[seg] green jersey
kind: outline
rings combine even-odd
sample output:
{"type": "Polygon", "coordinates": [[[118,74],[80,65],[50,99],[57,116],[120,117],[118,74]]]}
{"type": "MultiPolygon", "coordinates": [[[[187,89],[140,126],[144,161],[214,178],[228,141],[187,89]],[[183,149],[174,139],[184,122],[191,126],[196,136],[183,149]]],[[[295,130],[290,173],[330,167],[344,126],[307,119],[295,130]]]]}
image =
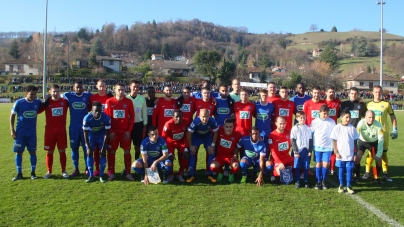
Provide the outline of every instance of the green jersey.
{"type": "Polygon", "coordinates": [[[367,120],[363,119],[358,123],[357,128],[357,130],[359,134],[359,139],[364,142],[374,142],[378,141],[378,145],[377,152],[376,156],[381,157],[381,156],[383,152],[384,136],[383,131],[383,127],[381,123],[375,120],[374,120],[373,124],[369,126],[366,122],[366,121],[367,120]]]}

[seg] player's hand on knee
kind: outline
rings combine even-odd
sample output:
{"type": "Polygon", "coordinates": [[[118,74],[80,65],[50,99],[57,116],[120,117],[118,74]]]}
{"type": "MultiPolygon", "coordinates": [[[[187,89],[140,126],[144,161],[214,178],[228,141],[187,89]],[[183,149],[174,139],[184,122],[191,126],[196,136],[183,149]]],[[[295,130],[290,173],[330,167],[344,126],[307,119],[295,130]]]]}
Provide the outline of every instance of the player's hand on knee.
{"type": "Polygon", "coordinates": [[[208,153],[210,154],[214,154],[215,150],[215,147],[213,146],[209,146],[208,149],[208,153]]]}
{"type": "Polygon", "coordinates": [[[281,162],[278,166],[279,170],[284,170],[285,168],[284,164],[282,163],[281,162]]]}
{"type": "Polygon", "coordinates": [[[113,141],[114,141],[116,136],[114,132],[111,132],[110,135],[110,140],[113,141]]]}
{"type": "Polygon", "coordinates": [[[128,141],[126,140],[130,139],[131,135],[132,134],[128,131],[126,131],[123,136],[124,137],[124,141],[128,141]]]}
{"type": "Polygon", "coordinates": [[[195,146],[191,146],[190,148],[192,156],[193,155],[195,155],[197,150],[197,147],[195,146]]]}

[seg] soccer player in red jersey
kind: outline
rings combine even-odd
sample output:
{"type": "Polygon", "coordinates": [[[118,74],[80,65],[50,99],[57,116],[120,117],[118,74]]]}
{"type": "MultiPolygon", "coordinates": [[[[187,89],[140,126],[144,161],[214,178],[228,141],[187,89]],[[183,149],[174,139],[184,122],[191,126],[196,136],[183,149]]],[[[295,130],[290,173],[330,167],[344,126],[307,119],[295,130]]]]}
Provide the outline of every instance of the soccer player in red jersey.
{"type": "MultiPolygon", "coordinates": [[[[181,182],[185,181],[182,175],[185,169],[188,168],[188,159],[189,155],[188,146],[188,142],[185,135],[190,124],[189,120],[182,117],[182,111],[178,110],[174,110],[173,118],[166,122],[163,131],[162,136],[166,141],[167,146],[169,154],[175,157],[174,151],[176,148],[178,152],[177,155],[179,162],[179,170],[177,175],[177,179],[181,182]]],[[[172,181],[172,172],[167,180],[172,181]]]]}
{"type": "Polygon", "coordinates": [[[45,179],[51,178],[52,174],[53,156],[56,144],[58,149],[59,153],[60,162],[62,171],[62,176],[67,179],[69,176],[66,171],[66,155],[65,150],[67,147],[66,119],[67,115],[68,103],[66,99],[60,97],[60,90],[58,85],[53,84],[50,89],[51,96],[44,102],[46,122],[44,138],[44,148],[47,152],[46,157],[46,164],[48,172],[44,176],[45,179]]]}
{"type": "Polygon", "coordinates": [[[274,120],[272,122],[278,117],[282,117],[286,119],[286,124],[285,129],[289,131],[293,128],[293,124],[294,102],[293,102],[288,99],[288,91],[286,87],[281,87],[279,93],[281,98],[273,102],[275,109],[273,117],[274,120]]]}
{"type": "Polygon", "coordinates": [[[124,158],[126,170],[126,178],[131,181],[134,181],[133,177],[130,173],[131,161],[131,156],[130,152],[131,146],[131,132],[133,127],[135,116],[134,107],[132,101],[125,97],[125,85],[121,83],[117,83],[115,86],[115,96],[107,100],[106,105],[105,112],[111,119],[110,142],[108,149],[108,153],[107,157],[109,181],[114,180],[115,178],[115,154],[117,149],[119,145],[124,151],[124,158]]]}
{"type": "Polygon", "coordinates": [[[280,96],[278,95],[276,95],[276,84],[273,82],[269,82],[267,85],[268,95],[267,102],[272,103],[276,100],[280,99],[280,96]]]}
{"type": "Polygon", "coordinates": [[[159,134],[162,135],[164,124],[171,119],[172,119],[173,115],[175,109],[178,109],[176,100],[172,98],[172,89],[170,85],[165,85],[164,87],[163,94],[164,92],[164,97],[160,98],[154,109],[152,117],[152,125],[157,127],[158,129],[159,134]]]}
{"type": "Polygon", "coordinates": [[[320,93],[321,91],[319,87],[315,86],[312,90],[312,99],[305,102],[303,108],[303,112],[305,112],[306,116],[306,125],[310,126],[312,121],[316,118],[319,118],[320,114],[320,107],[325,103],[324,101],[320,99],[320,93]]]}
{"type": "Polygon", "coordinates": [[[196,111],[196,115],[194,116],[199,116],[199,111],[202,109],[207,109],[210,117],[211,116],[212,118],[215,109],[215,105],[210,97],[210,90],[206,87],[204,87],[201,89],[202,99],[196,99],[194,103],[194,108],[196,111]]]}
{"type": "Polygon", "coordinates": [[[234,119],[227,118],[224,122],[224,126],[219,126],[218,137],[218,142],[216,146],[216,156],[211,163],[210,168],[212,171],[217,173],[217,181],[221,181],[223,178],[223,166],[227,165],[231,166],[229,177],[229,182],[234,182],[234,174],[238,172],[239,167],[238,158],[238,153],[239,149],[237,146],[237,142],[241,139],[242,135],[234,130],[235,129],[234,124],[235,123],[234,119]]]}
{"type": "Polygon", "coordinates": [[[251,102],[250,102],[248,98],[249,98],[248,91],[245,89],[241,89],[240,92],[240,102],[235,102],[233,106],[234,113],[236,121],[236,131],[240,132],[243,136],[249,135],[252,127],[252,120],[253,114],[255,110],[255,105],[251,102]]]}
{"type": "Polygon", "coordinates": [[[271,154],[274,161],[275,166],[275,170],[274,175],[279,176],[280,174],[280,170],[282,170],[289,166],[294,167],[294,158],[290,156],[290,152],[289,151],[291,147],[290,131],[285,129],[286,125],[286,120],[282,117],[277,117],[275,122],[277,129],[270,133],[268,140],[269,145],[271,150],[271,154]]]}
{"type": "Polygon", "coordinates": [[[185,87],[183,87],[182,96],[180,96],[177,100],[177,104],[180,109],[182,112],[183,118],[185,118],[189,120],[192,120],[195,112],[195,108],[194,104],[197,99],[193,97],[191,97],[191,88],[187,86],[185,87]]]}

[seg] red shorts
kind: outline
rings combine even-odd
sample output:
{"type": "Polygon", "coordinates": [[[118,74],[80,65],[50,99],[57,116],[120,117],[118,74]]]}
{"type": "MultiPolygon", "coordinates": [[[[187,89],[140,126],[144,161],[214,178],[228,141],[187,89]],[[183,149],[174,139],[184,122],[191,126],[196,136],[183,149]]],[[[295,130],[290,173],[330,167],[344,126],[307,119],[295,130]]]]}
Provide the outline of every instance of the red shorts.
{"type": "Polygon", "coordinates": [[[177,149],[179,153],[183,153],[186,147],[187,149],[188,147],[188,142],[185,140],[178,140],[180,141],[172,140],[166,140],[167,147],[170,154],[174,154],[175,149],[177,149]]]}
{"type": "Polygon", "coordinates": [[[57,145],[58,150],[62,150],[67,148],[67,134],[65,129],[57,132],[47,132],[45,129],[44,142],[44,150],[50,151],[54,151],[55,149],[56,143],[57,145]]]}
{"type": "Polygon", "coordinates": [[[227,165],[231,166],[233,164],[232,159],[232,157],[216,157],[212,160],[218,162],[220,166],[221,167],[222,167],[227,164],[227,165]]]}
{"type": "Polygon", "coordinates": [[[126,142],[124,139],[124,133],[126,132],[114,132],[115,134],[115,140],[112,141],[110,138],[108,148],[109,151],[116,151],[118,148],[118,146],[124,150],[130,150],[131,148],[131,139],[130,134],[126,142]]]}
{"type": "MultiPolygon", "coordinates": [[[[285,167],[292,166],[293,168],[294,164],[294,159],[292,156],[290,159],[282,160],[282,164],[283,163],[285,167]]],[[[275,166],[276,167],[280,164],[278,163],[276,163],[275,166]]]]}

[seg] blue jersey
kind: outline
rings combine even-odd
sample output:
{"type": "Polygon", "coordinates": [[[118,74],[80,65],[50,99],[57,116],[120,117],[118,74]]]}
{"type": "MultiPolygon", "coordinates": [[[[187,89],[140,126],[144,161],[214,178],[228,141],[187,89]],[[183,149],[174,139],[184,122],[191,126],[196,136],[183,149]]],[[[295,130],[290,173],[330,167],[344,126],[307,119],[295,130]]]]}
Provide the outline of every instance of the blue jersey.
{"type": "Polygon", "coordinates": [[[168,150],[166,142],[163,138],[159,136],[156,142],[153,143],[151,142],[149,137],[147,137],[144,139],[143,139],[140,147],[141,151],[141,154],[147,154],[149,164],[151,160],[156,160],[160,158],[163,154],[168,153],[168,150]]]}
{"type": "Polygon", "coordinates": [[[245,152],[245,157],[249,158],[255,161],[259,160],[260,158],[260,156],[266,156],[266,146],[264,142],[258,140],[255,144],[251,140],[251,136],[245,136],[239,140],[238,145],[237,143],[238,148],[244,148],[245,152]]]}
{"type": "Polygon", "coordinates": [[[109,116],[104,113],[101,113],[100,117],[98,119],[94,118],[92,111],[85,116],[83,120],[83,124],[82,128],[89,131],[89,137],[104,137],[105,135],[105,130],[111,128],[111,120],[109,116]]]}
{"type": "Polygon", "coordinates": [[[264,105],[259,101],[258,101],[254,103],[255,105],[255,117],[254,115],[255,119],[256,117],[255,126],[260,130],[261,134],[264,130],[266,137],[272,131],[271,128],[271,118],[274,112],[274,105],[271,103],[267,103],[264,105]]]}
{"type": "Polygon", "coordinates": [[[69,103],[70,115],[70,126],[73,127],[81,128],[82,126],[82,122],[84,118],[88,113],[88,111],[91,93],[84,92],[79,96],[74,92],[65,92],[63,96],[68,102],[69,103]]]}
{"type": "MultiPolygon", "coordinates": [[[[231,118],[232,112],[233,114],[232,108],[230,108],[228,104],[227,99],[222,99],[221,97],[217,97],[219,98],[216,98],[216,105],[214,115],[218,125],[222,126],[224,125],[224,121],[228,118],[231,118]]],[[[234,104],[234,99],[233,102],[234,104]]]]}
{"type": "Polygon", "coordinates": [[[207,136],[212,134],[211,130],[215,131],[214,132],[218,130],[219,128],[215,119],[211,117],[209,117],[209,119],[207,123],[205,124],[203,124],[199,116],[193,120],[188,129],[189,132],[193,132],[196,136],[203,137],[207,136]]]}
{"type": "MultiPolygon", "coordinates": [[[[201,91],[196,91],[191,93],[191,97],[195,97],[197,99],[202,99],[202,95],[201,91]]],[[[211,91],[210,92],[210,98],[216,98],[220,97],[220,93],[219,92],[211,91]]]]}
{"type": "Polygon", "coordinates": [[[294,102],[295,106],[294,113],[295,115],[297,111],[303,111],[303,106],[306,101],[311,99],[311,97],[307,95],[302,96],[304,97],[298,97],[300,96],[296,95],[292,97],[291,96],[290,101],[294,102]]]}
{"type": "Polygon", "coordinates": [[[14,104],[11,111],[12,113],[17,115],[16,132],[17,136],[37,135],[36,134],[37,115],[42,104],[40,100],[36,99],[30,102],[31,101],[26,100],[26,98],[22,98],[22,99],[17,100],[14,104]]]}

